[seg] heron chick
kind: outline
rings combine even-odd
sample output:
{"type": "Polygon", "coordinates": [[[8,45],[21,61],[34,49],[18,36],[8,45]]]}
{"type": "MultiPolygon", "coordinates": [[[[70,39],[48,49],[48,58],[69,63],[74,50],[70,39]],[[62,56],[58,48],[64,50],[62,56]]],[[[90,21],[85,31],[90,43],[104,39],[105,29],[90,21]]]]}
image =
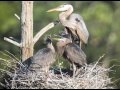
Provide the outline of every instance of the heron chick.
{"type": "Polygon", "coordinates": [[[55,8],[49,10],[46,12],[50,12],[57,11],[61,12],[59,15],[59,20],[63,26],[64,26],[66,31],[67,31],[67,33],[71,34],[72,40],[72,41],[76,43],[77,42],[75,41],[79,41],[79,45],[81,49],[82,43],[83,43],[87,44],[89,36],[89,33],[86,26],[84,21],[82,17],[83,16],[78,15],[80,14],[72,13],[73,11],[73,6],[69,4],[64,4],[62,5],[61,5],[55,8]],[[77,40],[76,39],[77,37],[77,40]]]}
{"type": "Polygon", "coordinates": [[[86,57],[86,55],[79,46],[72,42],[72,40],[70,38],[69,34],[65,34],[67,35],[62,35],[64,36],[60,38],[56,38],[54,39],[58,41],[56,45],[57,47],[57,52],[70,62],[72,65],[73,63],[73,75],[75,75],[75,73],[78,65],[78,67],[79,67],[83,66],[87,64],[86,57]]]}
{"type": "Polygon", "coordinates": [[[27,68],[28,69],[34,71],[44,70],[46,73],[48,72],[50,67],[55,61],[55,55],[56,57],[55,52],[55,51],[54,47],[52,43],[51,37],[49,36],[48,36],[45,41],[47,46],[46,48],[41,49],[35,54],[31,57],[23,62],[23,63],[27,68]]]}

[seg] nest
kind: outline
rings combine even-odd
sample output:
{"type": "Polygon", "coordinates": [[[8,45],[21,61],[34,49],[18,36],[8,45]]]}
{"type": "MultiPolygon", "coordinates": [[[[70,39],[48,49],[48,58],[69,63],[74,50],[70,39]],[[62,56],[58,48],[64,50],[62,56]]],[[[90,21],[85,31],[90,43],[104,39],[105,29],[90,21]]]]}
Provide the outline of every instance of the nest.
{"type": "Polygon", "coordinates": [[[108,86],[112,83],[110,78],[108,77],[108,73],[110,70],[103,67],[99,65],[95,65],[91,64],[77,70],[77,71],[76,75],[72,76],[66,71],[67,72],[63,72],[61,68],[60,69],[56,69],[54,68],[50,70],[49,71],[48,73],[42,72],[44,71],[38,72],[30,71],[26,73],[27,72],[22,72],[20,68],[15,69],[15,71],[9,75],[11,78],[11,80],[7,82],[6,87],[6,88],[13,89],[110,89],[114,87],[108,86]],[[59,73],[55,73],[56,70],[59,73]]]}
{"type": "MultiPolygon", "coordinates": [[[[28,72],[22,71],[24,70],[20,68],[22,67],[17,67],[13,62],[15,63],[15,61],[16,60],[12,59],[10,61],[11,63],[7,66],[12,65],[13,65],[12,70],[8,71],[6,70],[0,69],[0,71],[2,71],[8,75],[9,77],[9,79],[6,79],[5,77],[5,83],[0,83],[0,85],[7,89],[111,89],[115,88],[111,85],[112,83],[110,76],[109,78],[109,73],[111,68],[106,68],[100,65],[98,65],[98,62],[90,64],[80,68],[76,71],[75,75],[72,75],[72,71],[63,69],[63,68],[54,67],[50,69],[48,73],[45,72],[41,70],[35,72],[33,71],[29,71],[28,69],[28,72]]],[[[17,61],[18,64],[21,65],[21,63],[17,61]]],[[[2,62],[2,59],[1,60],[2,62]]],[[[8,62],[7,63],[8,65],[8,62]]]]}

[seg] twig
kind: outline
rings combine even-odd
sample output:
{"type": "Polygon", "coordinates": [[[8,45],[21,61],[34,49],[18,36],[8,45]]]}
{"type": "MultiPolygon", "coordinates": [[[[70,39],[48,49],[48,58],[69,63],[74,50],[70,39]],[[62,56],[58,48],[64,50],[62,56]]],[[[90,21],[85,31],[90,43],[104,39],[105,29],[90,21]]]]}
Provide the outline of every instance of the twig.
{"type": "Polygon", "coordinates": [[[2,69],[0,69],[0,71],[6,72],[9,76],[10,76],[14,75],[9,71],[2,69]]]}
{"type": "Polygon", "coordinates": [[[19,61],[19,59],[13,55],[13,54],[6,50],[5,49],[6,52],[15,58],[15,60],[19,61]]]}
{"type": "Polygon", "coordinates": [[[35,44],[44,33],[50,29],[54,27],[54,23],[53,22],[49,24],[42,29],[35,35],[33,40],[34,44],[35,44]]]}
{"type": "MultiPolygon", "coordinates": [[[[26,67],[12,54],[10,52],[6,51],[8,53],[13,56],[14,58],[11,57],[11,56],[7,55],[7,54],[0,51],[1,53],[3,53],[5,56],[8,56],[11,60],[17,61],[18,64],[24,67],[26,67]],[[15,58],[15,59],[14,59],[15,58]]],[[[0,60],[2,60],[8,62],[6,59],[0,58],[0,60]]]]}
{"type": "Polygon", "coordinates": [[[8,38],[6,37],[4,37],[4,40],[9,42],[19,47],[21,47],[21,44],[8,38]]]}
{"type": "Polygon", "coordinates": [[[9,63],[9,61],[5,59],[1,58],[0,59],[1,60],[5,62],[9,63]]]}
{"type": "Polygon", "coordinates": [[[17,19],[20,20],[20,18],[16,13],[14,14],[17,19]]]}
{"type": "MultiPolygon", "coordinates": [[[[16,76],[17,78],[16,70],[15,70],[13,78],[13,80],[15,80],[16,76]]],[[[15,81],[11,81],[13,82],[11,83],[12,85],[11,89],[12,89],[16,88],[14,87],[15,81]]]]}
{"type": "Polygon", "coordinates": [[[91,70],[92,73],[93,70],[101,59],[106,55],[104,53],[98,60],[95,64],[91,70]]]}
{"type": "Polygon", "coordinates": [[[6,85],[4,85],[4,84],[0,82],[0,84],[2,87],[6,87],[6,85]]]}

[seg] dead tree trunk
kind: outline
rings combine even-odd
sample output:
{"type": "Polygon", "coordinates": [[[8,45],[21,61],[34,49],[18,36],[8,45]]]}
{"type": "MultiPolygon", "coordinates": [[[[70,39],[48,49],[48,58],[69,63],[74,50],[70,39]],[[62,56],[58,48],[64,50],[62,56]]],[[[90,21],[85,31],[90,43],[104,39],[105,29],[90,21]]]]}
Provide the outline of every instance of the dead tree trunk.
{"type": "Polygon", "coordinates": [[[22,54],[22,62],[27,59],[33,55],[34,49],[33,49],[35,44],[43,34],[49,30],[54,27],[54,23],[52,22],[40,30],[34,37],[33,39],[33,1],[22,1],[22,6],[21,19],[16,13],[15,15],[21,22],[21,42],[19,43],[15,41],[10,38],[4,37],[4,41],[5,40],[21,48],[22,54]]]}
{"type": "Polygon", "coordinates": [[[21,41],[21,43],[22,47],[21,45],[22,49],[22,61],[23,61],[32,56],[33,54],[33,1],[22,1],[22,6],[21,21],[21,31],[22,29],[21,38],[22,36],[21,41]]]}

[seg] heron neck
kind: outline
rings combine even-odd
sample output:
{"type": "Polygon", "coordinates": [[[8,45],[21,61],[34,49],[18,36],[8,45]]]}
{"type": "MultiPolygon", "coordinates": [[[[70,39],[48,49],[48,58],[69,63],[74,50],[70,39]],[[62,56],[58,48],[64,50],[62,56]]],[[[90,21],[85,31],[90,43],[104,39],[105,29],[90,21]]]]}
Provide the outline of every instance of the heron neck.
{"type": "Polygon", "coordinates": [[[62,11],[59,15],[59,18],[61,23],[65,23],[66,22],[68,17],[72,14],[73,10],[73,9],[72,5],[67,11],[63,12],[62,11]]]}
{"type": "Polygon", "coordinates": [[[55,52],[55,50],[52,43],[50,44],[48,44],[47,47],[51,49],[54,54],[55,52]]]}
{"type": "Polygon", "coordinates": [[[57,45],[57,52],[61,57],[63,55],[64,49],[65,47],[58,44],[57,45]]]}

